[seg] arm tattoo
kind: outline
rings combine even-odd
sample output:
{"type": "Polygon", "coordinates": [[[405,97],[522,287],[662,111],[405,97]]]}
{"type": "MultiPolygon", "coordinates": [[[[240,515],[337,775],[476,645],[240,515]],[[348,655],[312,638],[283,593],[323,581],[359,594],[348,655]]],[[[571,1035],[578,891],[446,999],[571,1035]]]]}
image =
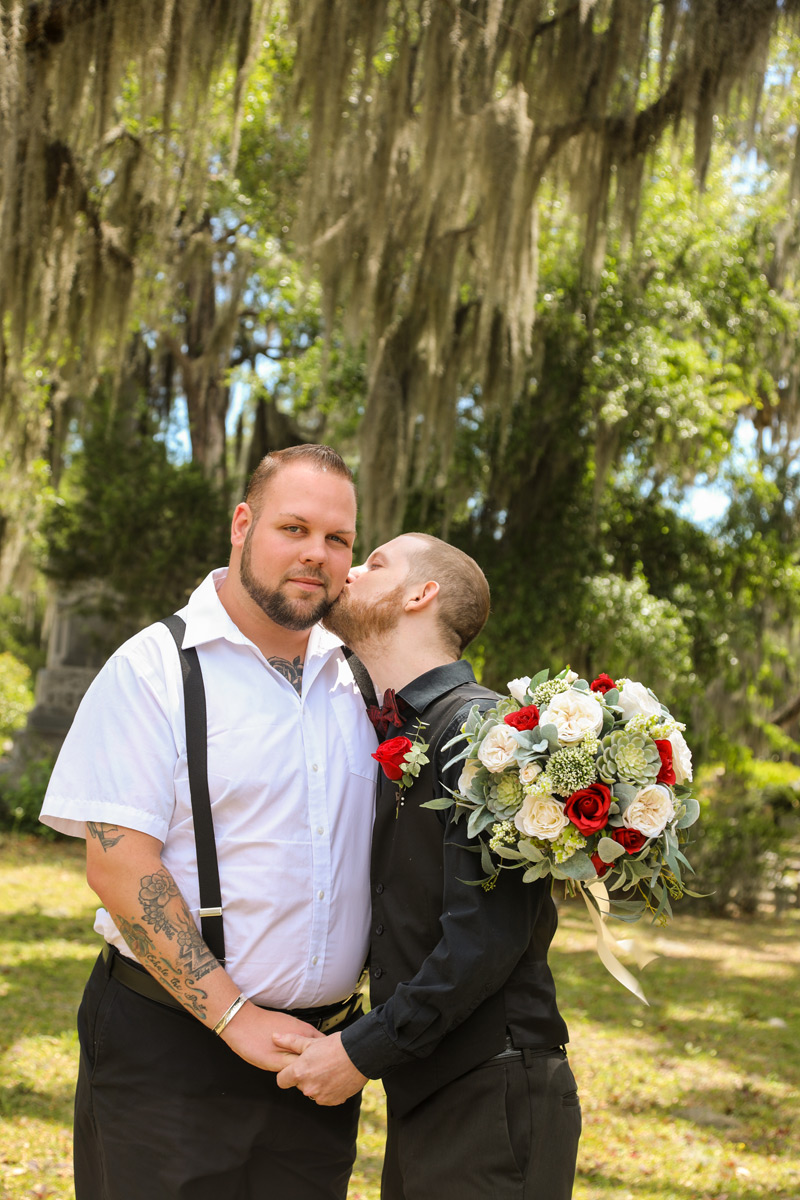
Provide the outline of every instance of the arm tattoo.
{"type": "Polygon", "coordinates": [[[87,822],[87,828],[92,838],[98,839],[104,852],[106,852],[112,847],[122,840],[124,834],[120,833],[116,825],[101,823],[87,822]]]}
{"type": "Polygon", "coordinates": [[[199,984],[199,980],[220,966],[199,932],[170,872],[162,867],[158,872],[141,877],[139,899],[143,909],[141,920],[144,924],[131,922],[116,914],[115,921],[123,937],[135,955],[183,1005],[202,1020],[208,1013],[203,1002],[208,994],[199,984]],[[175,941],[175,953],[166,958],[154,942],[152,933],[163,933],[169,941],[175,941]]]}
{"type": "Polygon", "coordinates": [[[293,685],[298,695],[302,694],[303,663],[298,655],[291,663],[286,659],[278,657],[268,659],[269,664],[293,685]]]}

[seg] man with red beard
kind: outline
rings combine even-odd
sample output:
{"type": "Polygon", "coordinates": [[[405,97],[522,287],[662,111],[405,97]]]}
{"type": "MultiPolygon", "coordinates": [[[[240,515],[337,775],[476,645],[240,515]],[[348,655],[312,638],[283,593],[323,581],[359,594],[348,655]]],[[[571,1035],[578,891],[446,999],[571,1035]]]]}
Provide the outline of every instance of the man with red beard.
{"type": "Polygon", "coordinates": [[[378,548],[354,572],[325,622],[360,656],[384,701],[378,715],[379,732],[427,747],[427,759],[411,786],[400,788],[391,754],[379,786],[371,863],[372,909],[370,960],[371,1011],[345,1030],[315,1041],[296,1034],[276,1035],[277,1044],[300,1055],[278,1075],[279,1087],[297,1088],[321,1105],[338,1104],[374,1077],[382,1077],[388,1100],[387,1140],[381,1191],[383,1200],[567,1200],[571,1197],[581,1120],[578,1096],[564,1047],[568,1032],[558,1010],[547,954],[557,923],[548,880],[524,885],[518,872],[501,872],[492,891],[477,885],[484,873],[465,820],[453,821],[454,810],[430,810],[420,805],[456,789],[460,767],[447,765],[458,749],[447,748],[474,704],[486,711],[498,697],[477,684],[462,651],[483,627],[489,611],[489,589],[479,566],[465,554],[428,535],[406,534],[378,548]]]}
{"type": "Polygon", "coordinates": [[[357,508],[352,477],[343,460],[328,447],[307,445],[270,454],[260,463],[232,517],[230,566],[210,573],[176,617],[144,629],[113,654],[85,696],[52,775],[42,814],[45,823],[87,841],[87,880],[103,902],[94,927],[106,940],[87,985],[78,1018],[81,1053],[75,1112],[76,1200],[344,1200],[355,1153],[359,1096],[327,1109],[277,1087],[275,1074],[288,1058],[273,1044],[276,1031],[299,1031],[312,1038],[345,1025],[361,1008],[356,989],[368,949],[370,833],[374,807],[376,737],[337,639],[318,625],[343,587],[352,563],[357,508]]]}

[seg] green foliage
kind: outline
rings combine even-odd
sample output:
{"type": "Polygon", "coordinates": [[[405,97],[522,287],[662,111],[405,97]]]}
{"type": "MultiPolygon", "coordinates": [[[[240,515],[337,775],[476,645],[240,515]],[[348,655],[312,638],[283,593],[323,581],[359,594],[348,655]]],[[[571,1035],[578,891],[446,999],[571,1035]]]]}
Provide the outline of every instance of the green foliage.
{"type": "Polygon", "coordinates": [[[0,652],[0,738],[6,737],[24,725],[27,713],[33,705],[32,674],[29,667],[11,652],[0,652]]]}
{"type": "Polygon", "coordinates": [[[716,915],[738,913],[751,915],[756,912],[760,895],[765,889],[779,886],[787,849],[797,831],[800,814],[800,769],[789,764],[757,762],[746,752],[738,751],[734,765],[707,766],[698,778],[701,812],[690,854],[696,873],[690,886],[699,893],[711,893],[697,902],[716,915]]]}
{"type": "Polygon", "coordinates": [[[41,758],[27,763],[19,776],[13,777],[9,774],[0,775],[0,829],[10,830],[16,833],[32,833],[45,840],[56,840],[64,836],[39,822],[39,815],[54,763],[53,758],[41,758]]]}
{"type": "Polygon", "coordinates": [[[142,429],[131,429],[128,422],[101,404],[68,473],[63,494],[53,506],[44,527],[48,550],[45,571],[63,586],[85,580],[104,580],[112,591],[111,615],[140,623],[176,610],[207,571],[226,562],[229,554],[229,513],[225,496],[194,463],[172,465],[162,441],[154,439],[147,421],[142,429]]]}

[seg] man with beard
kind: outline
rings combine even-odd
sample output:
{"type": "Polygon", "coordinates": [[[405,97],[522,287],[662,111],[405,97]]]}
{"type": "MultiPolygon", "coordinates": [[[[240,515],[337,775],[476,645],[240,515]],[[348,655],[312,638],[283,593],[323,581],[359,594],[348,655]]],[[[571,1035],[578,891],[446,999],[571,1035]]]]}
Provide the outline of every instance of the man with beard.
{"type": "Polygon", "coordinates": [[[465,554],[428,535],[406,534],[380,547],[355,571],[326,621],[358,655],[383,695],[380,723],[389,738],[400,735],[425,746],[430,760],[410,787],[401,789],[387,776],[379,785],[372,854],[371,1011],[343,1031],[314,1041],[297,1034],[276,1035],[276,1043],[300,1055],[278,1075],[278,1084],[314,1096],[318,1104],[336,1104],[375,1077],[382,1076],[388,1103],[387,1139],[381,1193],[384,1200],[565,1200],[571,1197],[581,1120],[577,1092],[564,1047],[568,1033],[558,1010],[547,954],[558,921],[547,880],[525,885],[518,871],[503,871],[491,891],[478,885],[485,874],[465,820],[420,806],[457,788],[460,766],[447,764],[459,751],[451,746],[472,707],[493,708],[497,695],[478,686],[462,652],[482,628],[489,612],[489,590],[479,566],[465,554]]]}
{"type": "Polygon", "coordinates": [[[106,941],[86,988],[78,1019],[81,1051],[75,1118],[76,1200],[234,1200],[343,1200],[354,1158],[359,1097],[323,1109],[300,1093],[278,1090],[274,1074],[287,1059],[272,1041],[277,1030],[317,1037],[347,1024],[361,1008],[356,988],[366,958],[369,920],[369,846],[374,804],[376,738],[337,639],[317,624],[335,601],[351,566],[357,512],[352,476],[340,457],[325,446],[300,446],[266,456],[232,518],[230,567],[211,573],[190,597],[176,631],[159,622],[135,635],[112,656],[85,696],[54,770],[41,815],[47,825],[87,840],[87,879],[103,903],[94,926],[106,941]],[[216,871],[216,903],[202,900],[216,871]]]}

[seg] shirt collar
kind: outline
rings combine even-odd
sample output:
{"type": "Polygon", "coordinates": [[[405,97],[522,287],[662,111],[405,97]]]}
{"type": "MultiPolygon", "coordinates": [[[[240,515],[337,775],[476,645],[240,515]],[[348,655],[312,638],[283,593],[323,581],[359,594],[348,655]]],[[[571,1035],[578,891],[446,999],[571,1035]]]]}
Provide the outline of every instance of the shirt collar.
{"type": "MultiPolygon", "coordinates": [[[[228,568],[224,567],[211,571],[191,595],[185,608],[179,611],[186,624],[183,648],[194,647],[220,639],[239,644],[253,645],[234,622],[219,599],[218,592],[228,573],[228,568]]],[[[313,658],[324,658],[342,648],[341,640],[318,624],[311,628],[305,658],[306,665],[313,658]]]]}
{"type": "Polygon", "coordinates": [[[466,660],[462,659],[429,670],[406,685],[396,694],[421,716],[427,707],[457,686],[464,683],[475,682],[475,678],[471,664],[466,660]]]}

